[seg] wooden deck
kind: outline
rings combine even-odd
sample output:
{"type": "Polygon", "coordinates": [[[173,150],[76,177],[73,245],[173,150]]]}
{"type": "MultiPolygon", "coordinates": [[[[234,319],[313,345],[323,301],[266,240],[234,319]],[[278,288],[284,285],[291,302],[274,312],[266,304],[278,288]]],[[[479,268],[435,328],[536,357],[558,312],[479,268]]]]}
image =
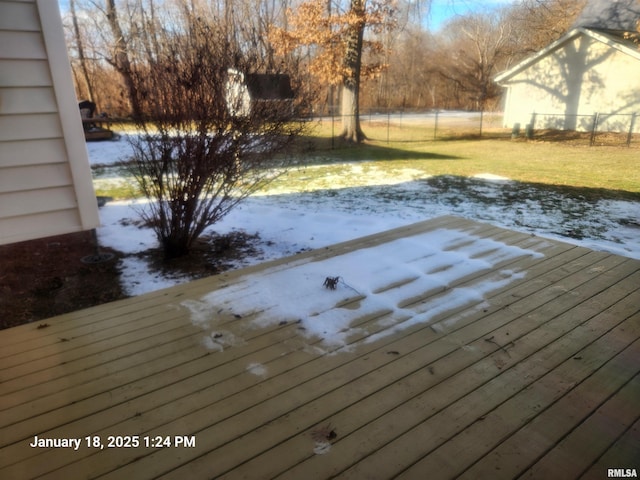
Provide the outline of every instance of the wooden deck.
{"type": "MultiPolygon", "coordinates": [[[[47,478],[172,479],[247,478],[325,479],[334,477],[359,479],[522,478],[549,479],[608,478],[608,469],[640,469],[640,261],[510,231],[453,217],[440,218],[146,295],[0,332],[0,479],[47,478]],[[456,234],[437,251],[391,267],[382,260],[371,290],[353,282],[351,272],[334,270],[352,255],[388,251],[392,245],[425,245],[443,233],[456,234]],[[257,298],[267,284],[274,290],[274,302],[296,295],[305,282],[318,286],[308,302],[318,302],[317,311],[302,316],[257,298]],[[347,321],[340,343],[308,333],[313,323],[337,316],[347,321]],[[304,274],[326,264],[344,279],[334,291],[322,287],[323,279],[304,274]],[[31,448],[35,435],[42,439],[81,439],[79,448],[31,448]],[[428,279],[447,279],[437,289],[428,279]],[[451,273],[475,262],[479,267],[451,273]]],[[[306,298],[291,298],[298,307],[306,298]]]]}

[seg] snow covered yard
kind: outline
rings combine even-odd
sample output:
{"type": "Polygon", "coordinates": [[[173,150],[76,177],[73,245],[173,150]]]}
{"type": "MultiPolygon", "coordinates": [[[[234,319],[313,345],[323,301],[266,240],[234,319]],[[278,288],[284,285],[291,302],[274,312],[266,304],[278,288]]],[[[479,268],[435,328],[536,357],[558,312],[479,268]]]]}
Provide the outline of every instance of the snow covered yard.
{"type": "MultiPolygon", "coordinates": [[[[473,177],[425,176],[422,171],[405,168],[397,171],[391,179],[385,171],[377,171],[375,164],[364,167],[361,163],[350,162],[341,164],[332,163],[330,173],[325,173],[321,166],[307,167],[306,172],[309,178],[307,191],[288,191],[283,186],[251,197],[211,229],[220,234],[238,231],[259,235],[256,255],[244,257],[237,266],[250,265],[444,215],[454,215],[540,236],[552,238],[633,258],[640,258],[640,203],[620,200],[588,200],[560,189],[542,189],[528,186],[485,172],[479,172],[473,177]]],[[[136,295],[184,282],[190,278],[163,275],[153,271],[139,254],[158,245],[151,230],[139,226],[137,210],[144,208],[144,200],[121,202],[111,202],[101,208],[102,226],[98,232],[101,245],[111,247],[126,254],[122,264],[122,280],[128,294],[136,295]]],[[[93,165],[107,165],[127,159],[129,146],[125,139],[117,142],[90,143],[87,148],[93,165]]],[[[96,182],[127,182],[107,168],[96,178],[96,182]]]]}

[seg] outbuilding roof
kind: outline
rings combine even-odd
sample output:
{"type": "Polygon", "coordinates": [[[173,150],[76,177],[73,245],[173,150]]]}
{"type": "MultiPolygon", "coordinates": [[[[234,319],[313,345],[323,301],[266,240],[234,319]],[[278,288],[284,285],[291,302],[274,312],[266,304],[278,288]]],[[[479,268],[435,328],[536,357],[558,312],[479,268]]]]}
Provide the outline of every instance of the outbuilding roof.
{"type": "Polygon", "coordinates": [[[559,39],[540,51],[518,63],[510,69],[500,73],[494,78],[497,83],[504,82],[537,62],[542,58],[561,48],[566,43],[581,35],[585,35],[637,59],[640,60],[640,48],[629,39],[626,39],[622,33],[617,31],[611,30],[600,31],[592,28],[579,27],[573,29],[559,39]]]}
{"type": "Polygon", "coordinates": [[[262,100],[281,100],[294,98],[294,93],[291,87],[289,76],[284,74],[246,74],[245,77],[246,84],[252,98],[262,100]]]}

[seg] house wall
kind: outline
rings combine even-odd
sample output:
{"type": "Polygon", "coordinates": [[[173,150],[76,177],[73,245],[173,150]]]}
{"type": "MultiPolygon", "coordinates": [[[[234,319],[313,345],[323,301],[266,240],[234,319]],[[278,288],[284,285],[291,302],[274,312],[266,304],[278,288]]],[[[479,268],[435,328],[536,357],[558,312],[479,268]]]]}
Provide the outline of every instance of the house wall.
{"type": "MultiPolygon", "coordinates": [[[[518,122],[523,127],[532,121],[532,114],[536,113],[534,127],[589,131],[592,127],[595,112],[601,114],[598,125],[599,131],[628,131],[632,113],[640,113],[640,84],[637,80],[640,76],[640,58],[630,55],[586,35],[582,34],[566,42],[508,80],[503,82],[507,89],[505,108],[505,124],[509,127],[518,122]]],[[[640,131],[640,119],[637,119],[635,131],[640,131]]]]}
{"type": "Polygon", "coordinates": [[[57,1],[49,0],[0,0],[0,244],[8,243],[95,228],[99,223],[96,200],[91,180],[91,174],[63,33],[57,1]]]}

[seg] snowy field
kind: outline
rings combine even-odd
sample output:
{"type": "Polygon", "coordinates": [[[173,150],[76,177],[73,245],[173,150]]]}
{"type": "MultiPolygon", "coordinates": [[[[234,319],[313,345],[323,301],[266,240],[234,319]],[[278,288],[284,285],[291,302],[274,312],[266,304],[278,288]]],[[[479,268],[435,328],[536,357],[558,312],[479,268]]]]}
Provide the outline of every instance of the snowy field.
{"type": "MultiPolygon", "coordinates": [[[[517,183],[484,171],[469,179],[418,177],[415,171],[406,169],[393,178],[385,178],[369,168],[364,172],[358,163],[344,163],[344,175],[356,186],[335,188],[320,188],[311,184],[308,192],[273,191],[249,198],[212,229],[219,234],[238,231],[259,235],[258,254],[244,259],[240,266],[254,264],[428,219],[444,215],[454,215],[540,236],[551,238],[633,258],[640,259],[640,202],[605,200],[589,202],[556,194],[555,198],[532,189],[529,195],[513,197],[509,192],[518,187],[517,183]]],[[[136,254],[158,245],[152,230],[136,226],[137,211],[145,206],[143,201],[131,202],[110,202],[100,209],[102,226],[98,231],[100,244],[128,254],[122,262],[122,280],[127,294],[135,295],[170,286],[189,279],[165,278],[149,269],[144,260],[136,254]]],[[[124,160],[129,156],[129,146],[125,140],[87,144],[91,163],[104,165],[124,160]]],[[[108,176],[95,181],[122,181],[108,176]]],[[[332,185],[331,179],[325,179],[324,185],[332,185]]]]}

